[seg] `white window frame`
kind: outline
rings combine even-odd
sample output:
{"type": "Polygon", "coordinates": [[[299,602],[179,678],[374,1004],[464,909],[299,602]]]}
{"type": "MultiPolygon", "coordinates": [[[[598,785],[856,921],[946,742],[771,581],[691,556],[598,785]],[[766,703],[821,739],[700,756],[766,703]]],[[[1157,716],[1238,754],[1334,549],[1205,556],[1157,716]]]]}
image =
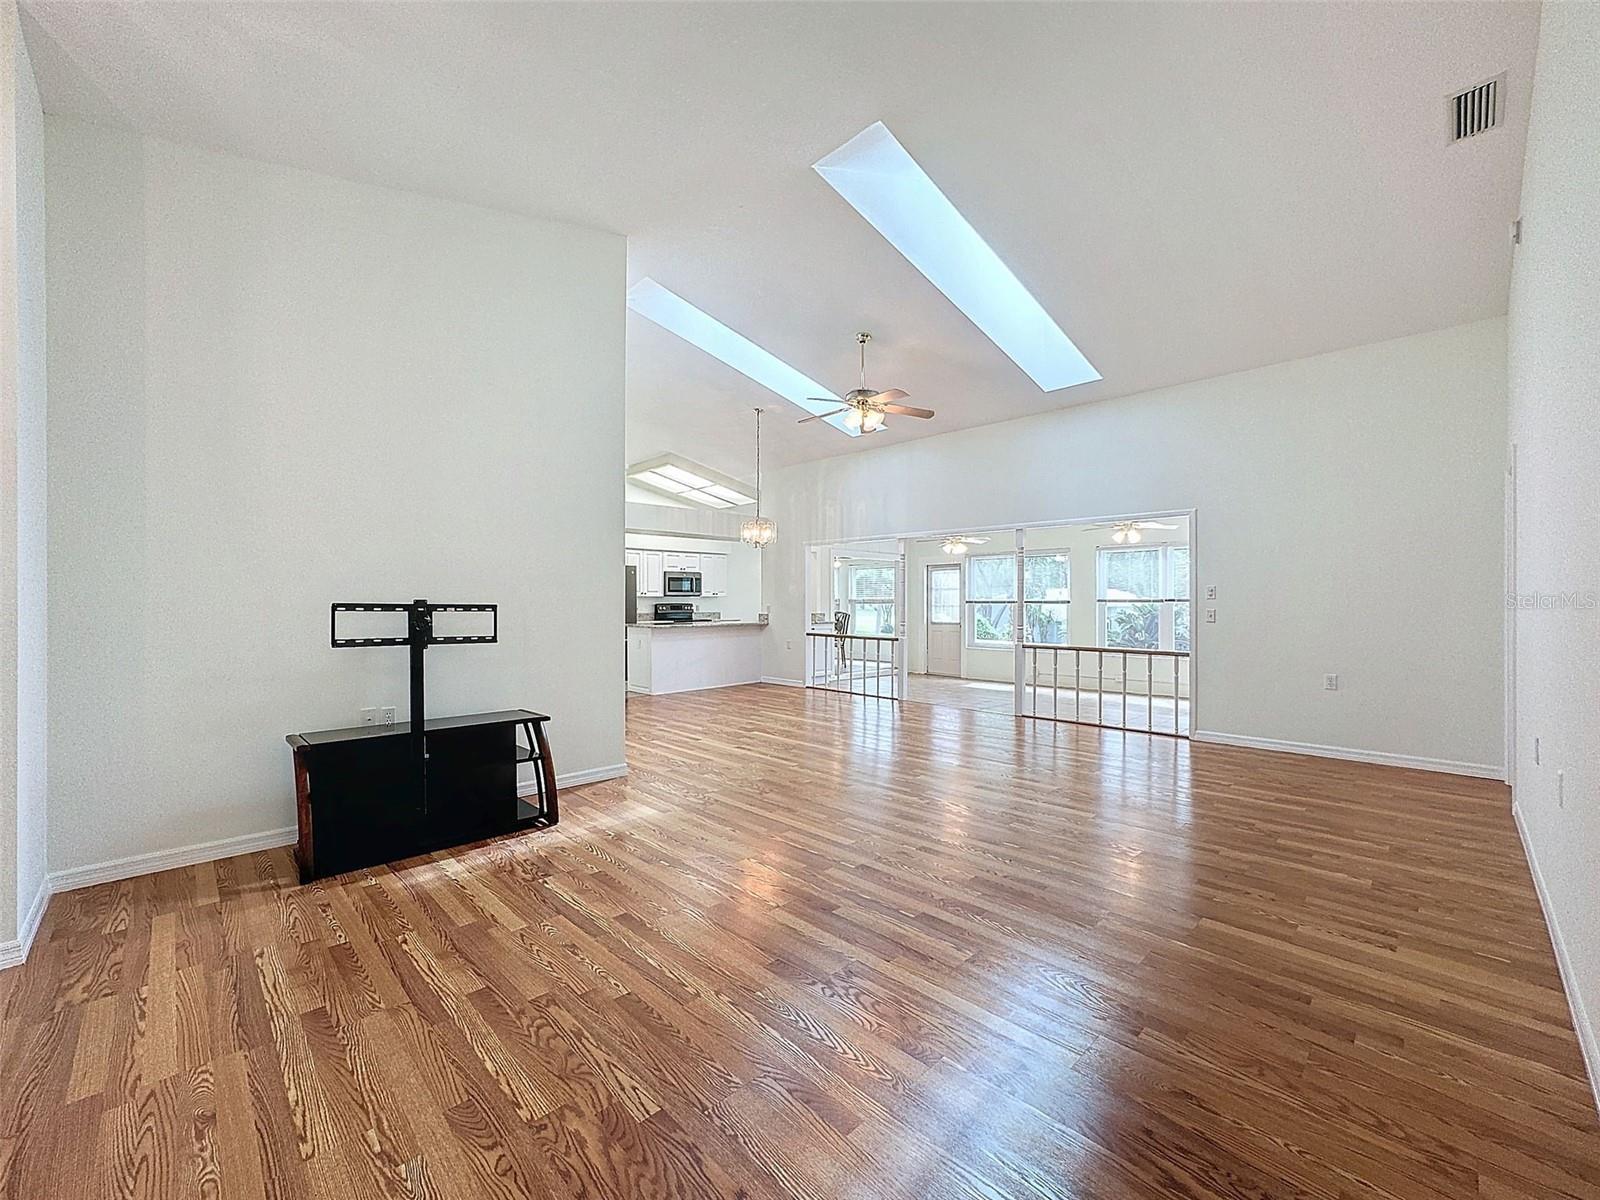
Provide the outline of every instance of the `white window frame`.
{"type": "MultiPolygon", "coordinates": [[[[1108,603],[1130,604],[1153,603],[1157,606],[1158,626],[1158,646],[1154,648],[1169,651],[1175,650],[1175,613],[1177,604],[1191,604],[1191,595],[1173,595],[1172,551],[1190,552],[1188,542],[1162,541],[1129,545],[1123,544],[1101,545],[1096,546],[1095,567],[1096,645],[1114,650],[1123,649],[1133,651],[1153,648],[1109,647],[1106,640],[1106,616],[1108,603]],[[1105,596],[1107,572],[1101,568],[1106,554],[1152,551],[1159,551],[1158,559],[1160,596],[1111,601],[1105,596]]],[[[1193,614],[1191,605],[1190,620],[1191,649],[1193,640],[1193,614]]],[[[1190,570],[1192,579],[1193,564],[1191,553],[1190,570]]]]}
{"type": "MultiPolygon", "coordinates": [[[[889,560],[853,560],[845,564],[845,603],[851,616],[851,634],[860,634],[857,605],[870,604],[876,606],[887,605],[889,609],[889,636],[893,636],[899,628],[899,614],[896,599],[896,564],[889,560]],[[889,571],[891,578],[890,594],[886,597],[865,597],[856,595],[855,577],[858,570],[889,571]]],[[[886,636],[882,635],[862,635],[867,636],[886,636]]]]}
{"type": "MultiPolygon", "coordinates": [[[[1069,641],[1061,645],[1070,644],[1070,598],[1073,568],[1071,555],[1066,548],[1042,548],[1024,552],[1024,558],[1063,558],[1067,559],[1068,600],[1021,600],[1022,612],[1016,613],[1017,596],[975,598],[970,595],[971,563],[976,559],[991,559],[1004,560],[1009,568],[1008,578],[1015,580],[1016,551],[999,554],[967,555],[962,565],[962,596],[964,639],[968,649],[1012,650],[1016,645],[1015,639],[979,641],[976,637],[976,608],[978,604],[1007,604],[1013,606],[1013,625],[1020,614],[1024,630],[1026,626],[1026,608],[1028,604],[1058,604],[1067,606],[1069,641]]],[[[1011,587],[1014,593],[1016,585],[1014,581],[1011,587]]]]}

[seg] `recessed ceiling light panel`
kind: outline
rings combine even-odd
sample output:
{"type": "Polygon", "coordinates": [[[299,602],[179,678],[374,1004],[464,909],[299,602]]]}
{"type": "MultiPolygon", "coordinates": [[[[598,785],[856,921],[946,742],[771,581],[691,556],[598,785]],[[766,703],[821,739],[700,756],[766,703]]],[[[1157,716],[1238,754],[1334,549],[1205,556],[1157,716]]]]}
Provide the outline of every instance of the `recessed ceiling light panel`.
{"type": "Polygon", "coordinates": [[[640,472],[632,477],[638,481],[674,494],[679,494],[692,490],[689,487],[672,479],[657,471],[651,470],[640,472]]]}
{"type": "Polygon", "coordinates": [[[712,486],[712,481],[675,465],[667,464],[656,469],[658,473],[690,488],[701,489],[712,486]]]}
{"type": "MultiPolygon", "coordinates": [[[[628,290],[628,307],[807,412],[815,415],[832,410],[841,403],[831,391],[654,281],[645,277],[628,290]]],[[[848,429],[839,416],[824,418],[828,424],[853,437],[860,431],[848,429]]]]}
{"type": "Polygon", "coordinates": [[[1046,392],[1101,379],[1099,373],[884,125],[877,122],[813,165],[815,170],[892,245],[1046,392]]]}

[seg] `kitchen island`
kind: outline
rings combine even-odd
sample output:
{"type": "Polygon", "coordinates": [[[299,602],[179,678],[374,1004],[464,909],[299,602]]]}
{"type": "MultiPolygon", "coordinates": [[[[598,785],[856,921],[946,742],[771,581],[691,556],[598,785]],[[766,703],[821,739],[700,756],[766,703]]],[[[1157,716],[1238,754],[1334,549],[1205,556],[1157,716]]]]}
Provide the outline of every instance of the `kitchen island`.
{"type": "Polygon", "coordinates": [[[767,626],[758,621],[716,620],[681,622],[644,620],[627,625],[627,671],[629,692],[658,695],[760,682],[762,636],[767,626]]]}

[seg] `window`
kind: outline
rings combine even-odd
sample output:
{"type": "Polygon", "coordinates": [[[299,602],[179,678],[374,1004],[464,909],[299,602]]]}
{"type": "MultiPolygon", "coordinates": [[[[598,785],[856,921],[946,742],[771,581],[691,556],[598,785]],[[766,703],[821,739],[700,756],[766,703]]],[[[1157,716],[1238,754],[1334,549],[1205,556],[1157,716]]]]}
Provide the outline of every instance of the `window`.
{"type": "MultiPolygon", "coordinates": [[[[970,556],[967,566],[967,603],[970,615],[970,645],[1001,647],[1012,645],[1015,608],[1015,556],[1009,554],[970,556]]],[[[1069,581],[1068,557],[1065,552],[1025,554],[1024,559],[1024,641],[1051,644],[1068,644],[1069,581]]]]}
{"type": "Polygon", "coordinates": [[[1190,578],[1189,569],[1190,553],[1187,546],[1168,548],[1169,581],[1168,594],[1173,598],[1174,638],[1173,649],[1185,652],[1190,651],[1190,578]]]}
{"type": "Polygon", "coordinates": [[[1070,584],[1068,558],[1065,552],[1026,554],[1024,560],[1024,597],[1025,640],[1034,643],[1064,645],[1068,643],[1070,584]]]}
{"type": "Polygon", "coordinates": [[[1101,645],[1137,649],[1173,649],[1188,651],[1190,642],[1189,583],[1189,552],[1187,546],[1107,547],[1098,551],[1097,586],[1101,645]]]}
{"type": "Polygon", "coordinates": [[[855,564],[847,567],[848,603],[852,617],[850,633],[868,636],[888,636],[894,634],[895,616],[895,566],[887,564],[855,564]]]}
{"type": "Polygon", "coordinates": [[[967,604],[969,615],[969,632],[971,643],[980,646],[1010,645],[1012,639],[1015,593],[1015,560],[1013,554],[970,556],[967,565],[967,604]]]}
{"type": "Polygon", "coordinates": [[[928,621],[938,624],[955,624],[960,622],[960,570],[958,566],[933,567],[928,574],[928,621]]]}

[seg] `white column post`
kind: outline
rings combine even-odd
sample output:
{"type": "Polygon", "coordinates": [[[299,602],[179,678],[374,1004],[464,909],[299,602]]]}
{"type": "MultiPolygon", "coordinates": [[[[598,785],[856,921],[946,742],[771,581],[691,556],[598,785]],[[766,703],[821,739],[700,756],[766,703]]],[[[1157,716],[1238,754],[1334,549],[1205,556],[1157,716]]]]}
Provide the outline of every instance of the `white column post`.
{"type": "Polygon", "coordinates": [[[1014,683],[1014,715],[1019,716],[1024,714],[1026,706],[1025,679],[1025,661],[1026,653],[1023,648],[1025,637],[1024,579],[1026,530],[1018,527],[1015,531],[1015,585],[1013,609],[1014,683]]]}
{"type": "Polygon", "coordinates": [[[909,583],[907,569],[908,542],[904,538],[897,541],[896,590],[896,634],[899,639],[895,644],[898,655],[895,668],[896,682],[896,700],[902,700],[906,698],[909,670],[909,616],[908,595],[909,583]]]}

